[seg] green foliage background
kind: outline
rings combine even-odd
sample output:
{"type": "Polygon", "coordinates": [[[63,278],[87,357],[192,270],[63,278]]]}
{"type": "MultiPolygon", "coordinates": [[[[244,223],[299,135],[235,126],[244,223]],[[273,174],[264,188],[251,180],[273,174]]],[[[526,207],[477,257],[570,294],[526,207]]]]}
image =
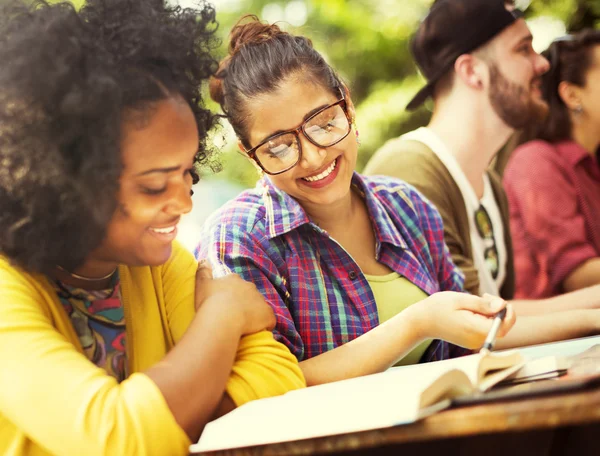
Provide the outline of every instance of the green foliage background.
{"type": "MultiPolygon", "coordinates": [[[[409,40],[419,21],[426,13],[433,0],[304,0],[308,13],[305,25],[297,28],[289,26],[290,31],[310,37],[316,49],[322,52],[351,88],[353,101],[357,109],[357,123],[362,141],[358,164],[360,171],[374,151],[388,139],[427,123],[430,113],[428,105],[411,114],[404,111],[404,107],[422,83],[408,50],[409,40]]],[[[600,23],[600,0],[533,0],[526,11],[528,18],[550,17],[563,22],[568,31],[575,31],[585,27],[598,27],[600,23]]],[[[235,139],[224,121],[224,127],[215,132],[214,140],[222,149],[223,170],[217,177],[246,186],[254,185],[257,175],[253,167],[238,153],[235,139]]],[[[222,44],[216,55],[221,59],[226,53],[227,35],[233,25],[244,14],[252,13],[261,17],[265,6],[276,3],[283,8],[292,0],[216,0],[217,16],[222,44]]],[[[193,4],[193,0],[171,0],[184,6],[193,4]]],[[[210,107],[219,111],[218,105],[211,102],[210,107]]],[[[72,0],[77,5],[85,0],[72,0]]],[[[524,0],[517,0],[517,4],[522,4],[524,0]]]]}
{"type": "MultiPolygon", "coordinates": [[[[408,45],[411,35],[431,4],[431,0],[307,0],[308,16],[305,25],[298,28],[290,27],[289,30],[310,37],[316,49],[325,55],[330,63],[350,86],[353,100],[357,108],[357,122],[361,139],[358,169],[362,169],[372,154],[388,139],[402,134],[427,123],[430,115],[430,107],[426,106],[413,113],[404,112],[404,107],[423,83],[410,56],[408,45]]],[[[562,21],[569,32],[600,25],[600,0],[533,0],[527,9],[528,18],[547,16],[562,21]]],[[[254,169],[237,151],[232,137],[223,148],[222,160],[224,165],[221,177],[249,186],[253,185],[257,177],[254,169]]],[[[262,9],[274,0],[242,0],[234,11],[217,11],[223,43],[219,56],[225,55],[227,33],[243,13],[252,13],[261,16],[262,9]]],[[[288,1],[276,1],[284,8],[288,1]]]]}

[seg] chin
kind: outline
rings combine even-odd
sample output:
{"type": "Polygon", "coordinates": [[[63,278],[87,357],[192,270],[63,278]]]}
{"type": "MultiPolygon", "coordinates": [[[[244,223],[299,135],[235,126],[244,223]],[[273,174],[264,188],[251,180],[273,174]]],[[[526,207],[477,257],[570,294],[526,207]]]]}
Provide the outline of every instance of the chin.
{"type": "Polygon", "coordinates": [[[167,262],[171,256],[172,250],[172,244],[167,247],[163,247],[159,249],[156,249],[143,255],[138,258],[138,262],[137,266],[148,266],[153,267],[160,266],[167,262]]]}

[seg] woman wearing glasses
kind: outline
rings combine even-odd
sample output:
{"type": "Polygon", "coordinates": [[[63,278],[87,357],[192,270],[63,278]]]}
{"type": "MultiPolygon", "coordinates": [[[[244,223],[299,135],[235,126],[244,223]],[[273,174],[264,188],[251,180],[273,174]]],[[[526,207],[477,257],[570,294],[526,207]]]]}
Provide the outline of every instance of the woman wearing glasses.
{"type": "Polygon", "coordinates": [[[598,153],[600,144],[600,30],[586,30],[574,35],[563,37],[553,42],[544,54],[550,60],[551,70],[543,76],[542,85],[543,94],[550,107],[549,114],[544,122],[533,126],[523,136],[523,144],[514,151],[504,174],[504,183],[510,203],[510,218],[515,256],[516,280],[516,298],[544,298],[600,283],[600,170],[598,153]]]}
{"type": "MultiPolygon", "coordinates": [[[[232,30],[228,56],[224,59],[211,86],[211,96],[220,103],[239,137],[239,147],[264,174],[254,190],[246,191],[220,210],[205,224],[197,255],[210,260],[216,274],[235,272],[256,284],[276,313],[275,335],[294,352],[310,385],[381,371],[398,362],[411,363],[446,358],[468,352],[460,347],[479,348],[492,324],[489,318],[506,305],[502,299],[480,298],[462,293],[462,276],[452,263],[443,240],[441,220],[434,208],[409,186],[395,179],[364,177],[354,172],[358,148],[358,132],[353,124],[354,108],[347,88],[305,37],[291,35],[249,16],[232,30]]],[[[500,332],[503,336],[515,321],[510,309],[500,332]]]]}
{"type": "Polygon", "coordinates": [[[275,324],[274,313],[254,286],[234,275],[214,281],[206,268],[199,267],[192,255],[174,242],[179,218],[191,209],[191,185],[197,180],[196,167],[207,163],[211,149],[205,140],[215,117],[202,107],[201,88],[216,64],[208,53],[215,28],[212,6],[183,10],[166,5],[160,0],[89,0],[79,13],[69,5],[9,1],[0,6],[0,190],[0,455],[185,455],[208,419],[248,400],[279,394],[305,385],[296,358],[266,330],[275,324]]]}

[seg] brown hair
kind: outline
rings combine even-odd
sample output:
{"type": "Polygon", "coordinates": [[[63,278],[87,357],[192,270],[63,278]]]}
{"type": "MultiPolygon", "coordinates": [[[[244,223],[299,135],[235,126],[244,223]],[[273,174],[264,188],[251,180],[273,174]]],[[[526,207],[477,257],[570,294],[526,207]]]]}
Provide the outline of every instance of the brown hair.
{"type": "Polygon", "coordinates": [[[248,141],[248,123],[251,113],[247,104],[252,98],[275,91],[288,76],[297,75],[323,87],[337,95],[342,87],[341,80],[320,54],[313,48],[311,40],[302,36],[295,36],[283,31],[275,24],[268,24],[261,22],[256,15],[246,15],[239,20],[230,33],[229,54],[220,63],[219,68],[209,85],[211,98],[220,104],[240,140],[246,148],[250,148],[248,141]]]}
{"type": "Polygon", "coordinates": [[[586,75],[592,64],[592,53],[594,46],[600,45],[600,31],[587,29],[578,33],[554,41],[547,50],[542,53],[550,62],[551,68],[542,78],[542,89],[543,97],[549,105],[549,115],[543,122],[530,126],[529,131],[523,133],[521,143],[533,139],[540,139],[554,143],[572,138],[572,124],[568,108],[558,93],[558,88],[561,82],[565,81],[575,85],[583,87],[586,83],[598,83],[594,81],[586,81],[586,75]]]}

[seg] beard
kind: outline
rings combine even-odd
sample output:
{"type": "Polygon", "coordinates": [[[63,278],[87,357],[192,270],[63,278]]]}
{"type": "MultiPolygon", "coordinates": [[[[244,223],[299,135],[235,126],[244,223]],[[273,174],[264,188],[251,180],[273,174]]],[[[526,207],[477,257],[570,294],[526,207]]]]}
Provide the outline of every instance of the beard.
{"type": "Polygon", "coordinates": [[[504,77],[496,65],[490,65],[490,86],[489,97],[492,107],[499,117],[510,127],[514,129],[521,129],[532,123],[536,123],[544,120],[548,114],[549,108],[548,104],[540,97],[535,97],[532,93],[531,86],[528,88],[515,83],[504,77]]]}

